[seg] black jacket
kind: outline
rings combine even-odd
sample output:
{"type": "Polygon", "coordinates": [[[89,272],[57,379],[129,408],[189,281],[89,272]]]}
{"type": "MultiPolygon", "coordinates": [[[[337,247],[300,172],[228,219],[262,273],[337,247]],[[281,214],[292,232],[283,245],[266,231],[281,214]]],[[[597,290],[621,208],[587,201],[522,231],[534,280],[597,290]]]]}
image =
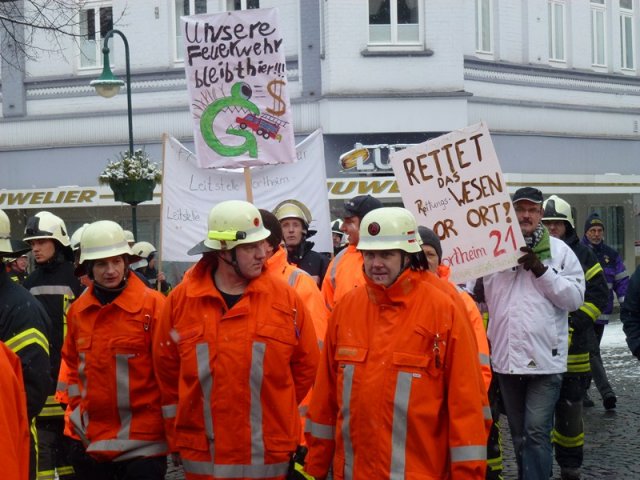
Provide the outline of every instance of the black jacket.
{"type": "Polygon", "coordinates": [[[318,285],[321,285],[327,269],[330,259],[326,256],[312,250],[314,243],[305,240],[293,251],[288,251],[288,262],[305,271],[312,276],[319,278],[318,285]]]}
{"type": "Polygon", "coordinates": [[[52,385],[49,395],[55,394],[61,358],[61,352],[66,332],[66,313],[70,305],[83,291],[83,287],[74,273],[74,267],[72,262],[65,259],[60,252],[55,259],[45,264],[40,265],[28,276],[23,285],[43,306],[51,321],[51,328],[49,336],[52,385]]]}
{"type": "Polygon", "coordinates": [[[640,360],[640,265],[635,271],[631,277],[623,304],[621,305],[620,318],[623,324],[623,329],[625,333],[627,343],[632,354],[640,360]]]}
{"type": "Polygon", "coordinates": [[[50,368],[48,332],[50,327],[50,322],[45,311],[32,295],[21,286],[11,280],[3,268],[0,272],[0,339],[20,358],[27,400],[27,411],[30,419],[40,412],[53,385],[50,373],[50,368]]]}
{"type": "Polygon", "coordinates": [[[585,296],[583,305],[577,310],[569,314],[569,326],[572,331],[568,362],[568,372],[577,373],[582,373],[590,371],[588,354],[595,321],[607,306],[609,291],[604,272],[594,252],[580,242],[574,230],[565,222],[567,226],[566,244],[571,248],[581,263],[585,277],[585,296]]]}

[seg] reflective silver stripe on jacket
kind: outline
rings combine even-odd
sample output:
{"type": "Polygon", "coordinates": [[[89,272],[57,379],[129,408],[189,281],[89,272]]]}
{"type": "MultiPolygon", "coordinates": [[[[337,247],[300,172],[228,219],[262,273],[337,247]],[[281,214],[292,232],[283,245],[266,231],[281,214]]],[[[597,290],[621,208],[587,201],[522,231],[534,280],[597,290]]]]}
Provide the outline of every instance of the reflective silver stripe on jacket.
{"type": "Polygon", "coordinates": [[[455,447],[450,448],[450,454],[452,462],[479,461],[486,460],[486,445],[471,445],[473,446],[455,447]]]}
{"type": "Polygon", "coordinates": [[[278,477],[285,475],[288,469],[288,462],[283,463],[260,465],[240,465],[218,464],[213,464],[209,462],[203,462],[183,459],[183,467],[186,472],[193,474],[214,476],[219,479],[227,478],[231,479],[238,478],[252,478],[256,479],[278,477]]]}
{"type": "Polygon", "coordinates": [[[261,395],[262,385],[264,374],[264,358],[267,344],[259,342],[254,342],[252,348],[252,356],[249,382],[250,382],[251,401],[250,408],[251,444],[251,461],[252,465],[264,465],[264,446],[262,422],[263,418],[261,395]]]}
{"type": "Polygon", "coordinates": [[[123,439],[99,440],[88,445],[87,452],[101,451],[122,452],[126,452],[117,457],[114,461],[123,461],[131,458],[145,456],[156,456],[165,453],[168,449],[167,443],[160,441],[148,441],[123,439]]]}
{"type": "Polygon", "coordinates": [[[347,250],[348,249],[344,249],[341,251],[334,257],[333,262],[332,268],[330,274],[330,281],[333,288],[335,291],[336,285],[336,278],[338,265],[342,258],[345,254],[347,250]]]}
{"type": "Polygon", "coordinates": [[[71,413],[69,416],[69,419],[74,428],[75,433],[79,436],[82,442],[86,447],[89,443],[89,442],[86,436],[86,432],[85,428],[82,423],[82,420],[80,412],[80,406],[78,405],[71,413]]]}
{"type": "Polygon", "coordinates": [[[482,353],[479,353],[479,359],[480,365],[486,366],[490,365],[490,356],[486,354],[482,353]]]}
{"type": "Polygon", "coordinates": [[[67,295],[71,298],[75,298],[75,295],[72,289],[67,285],[45,285],[41,286],[34,286],[29,290],[31,294],[35,296],[40,295],[67,295]]]}
{"type": "Polygon", "coordinates": [[[67,392],[69,397],[76,397],[80,396],[80,392],[79,387],[77,384],[72,384],[68,386],[67,392]]]}
{"type": "MultiPolygon", "coordinates": [[[[80,384],[83,385],[83,389],[81,392],[81,398],[85,398],[87,390],[87,380],[85,372],[86,366],[86,354],[83,352],[79,354],[78,371],[78,376],[80,384]]],[[[85,411],[82,416],[82,425],[83,429],[88,428],[89,422],[89,416],[87,411],[85,411]]]]}
{"type": "Polygon", "coordinates": [[[162,415],[164,419],[172,419],[176,417],[177,411],[177,407],[176,403],[171,405],[165,405],[161,407],[162,415]]]}
{"type": "Polygon", "coordinates": [[[288,279],[288,285],[294,288],[295,282],[300,272],[299,270],[293,270],[288,279]]]}
{"type": "Polygon", "coordinates": [[[209,442],[209,449],[211,457],[211,464],[215,459],[215,444],[214,437],[213,414],[211,408],[211,402],[213,386],[213,380],[209,362],[209,347],[207,343],[201,343],[196,345],[196,353],[198,376],[203,395],[203,414],[205,435],[209,442]]]}
{"type": "Polygon", "coordinates": [[[122,440],[128,440],[129,438],[132,416],[129,391],[129,358],[136,356],[133,354],[115,354],[116,370],[117,405],[121,426],[115,438],[122,440]]]}
{"type": "Polygon", "coordinates": [[[350,406],[354,371],[355,365],[345,365],[343,372],[342,413],[343,421],[341,431],[343,439],[345,466],[344,464],[344,480],[353,480],[353,461],[354,459],[353,448],[350,435],[350,406]]]}
{"type": "Polygon", "coordinates": [[[483,411],[484,419],[487,420],[491,421],[493,419],[490,406],[486,405],[487,406],[483,406],[483,411]]]}
{"type": "Polygon", "coordinates": [[[408,411],[413,374],[406,372],[399,372],[397,376],[393,415],[390,475],[390,480],[404,480],[405,476],[406,446],[408,411]]]}
{"type": "Polygon", "coordinates": [[[314,422],[309,419],[306,419],[305,424],[305,432],[307,432],[319,439],[331,440],[335,439],[335,425],[327,425],[314,422]]]}

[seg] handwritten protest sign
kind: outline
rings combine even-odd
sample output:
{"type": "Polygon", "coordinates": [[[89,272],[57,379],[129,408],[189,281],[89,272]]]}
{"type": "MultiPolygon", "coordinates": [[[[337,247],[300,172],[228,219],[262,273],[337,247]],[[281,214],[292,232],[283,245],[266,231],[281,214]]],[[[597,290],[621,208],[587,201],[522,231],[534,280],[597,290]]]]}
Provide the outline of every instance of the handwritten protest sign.
{"type": "MultiPolygon", "coordinates": [[[[195,262],[199,258],[187,255],[187,251],[206,236],[208,213],[213,206],[221,201],[233,199],[246,200],[243,172],[200,168],[195,163],[195,155],[172,137],[166,137],[165,144],[161,224],[162,238],[161,250],[163,261],[174,261],[195,262]]],[[[315,244],[314,250],[322,252],[332,252],[332,246],[323,141],[321,131],[316,131],[297,146],[298,163],[288,165],[267,166],[252,169],[252,184],[255,206],[271,210],[281,201],[291,198],[301,201],[311,210],[313,218],[309,228],[318,232],[311,239],[315,244]]]]}
{"type": "Polygon", "coordinates": [[[289,97],[287,91],[286,64],[282,37],[279,32],[277,9],[252,9],[215,14],[195,15],[181,18],[185,45],[184,62],[191,103],[190,108],[194,129],[194,141],[199,167],[232,168],[295,162],[296,158],[289,97]]]}
{"type": "Polygon", "coordinates": [[[416,217],[418,224],[431,228],[441,239],[443,251],[442,263],[451,267],[451,278],[454,282],[459,283],[514,266],[521,255],[519,248],[525,245],[492,142],[486,124],[480,123],[409,148],[391,153],[390,160],[405,205],[416,217]]]}

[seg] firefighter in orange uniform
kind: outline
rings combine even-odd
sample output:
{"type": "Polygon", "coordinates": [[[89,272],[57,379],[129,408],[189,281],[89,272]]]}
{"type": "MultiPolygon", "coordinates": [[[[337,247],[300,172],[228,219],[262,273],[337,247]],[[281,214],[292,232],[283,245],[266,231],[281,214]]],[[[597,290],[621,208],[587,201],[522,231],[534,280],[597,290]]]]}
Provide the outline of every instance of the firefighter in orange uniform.
{"type": "Polygon", "coordinates": [[[324,478],[333,459],[334,479],[411,478],[447,478],[455,480],[484,479],[486,464],[486,431],[484,409],[488,402],[483,386],[474,335],[467,320],[449,296],[425,283],[420,273],[409,268],[413,255],[420,251],[415,220],[408,210],[391,207],[373,210],[362,219],[358,247],[363,256],[366,286],[351,291],[337,304],[330,318],[307,423],[307,439],[309,446],[305,475],[324,478]]]}
{"type": "Polygon", "coordinates": [[[3,396],[0,405],[0,464],[3,470],[3,478],[14,480],[27,480],[29,476],[30,440],[26,398],[22,373],[20,358],[9,349],[4,343],[0,341],[0,390],[3,396]]]}
{"type": "MultiPolygon", "coordinates": [[[[321,350],[326,332],[327,323],[329,312],[325,305],[321,294],[312,276],[294,265],[288,263],[286,250],[281,244],[283,240],[283,231],[279,221],[275,215],[266,210],[259,209],[265,226],[271,233],[267,240],[267,253],[266,270],[284,279],[289,285],[293,287],[310,313],[313,323],[319,348],[321,350]]],[[[306,420],[306,416],[311,397],[312,391],[311,389],[299,406],[299,412],[303,429],[306,420]]],[[[304,442],[303,434],[300,439],[304,442]]]]}
{"type": "Polygon", "coordinates": [[[281,279],[264,271],[266,238],[271,234],[264,226],[258,209],[248,202],[232,200],[219,203],[209,213],[207,238],[191,249],[190,254],[203,254],[201,259],[170,294],[154,339],[154,362],[162,392],[164,417],[172,452],[179,453],[187,479],[284,479],[292,456],[299,442],[301,429],[297,408],[313,383],[319,357],[317,342],[312,321],[300,297],[281,279]]]}
{"type": "Polygon", "coordinates": [[[70,418],[75,434],[82,439],[86,452],[77,443],[72,456],[74,469],[79,478],[93,480],[130,478],[156,480],[163,479],[167,468],[166,455],[168,450],[164,432],[160,400],[160,391],[155,379],[151,355],[152,333],[164,302],[164,295],[146,287],[137,277],[129,272],[128,264],[132,259],[131,250],[119,225],[111,221],[97,221],[87,226],[82,234],[79,274],[87,273],[93,282],[71,306],[68,313],[68,331],[63,350],[63,358],[68,367],[68,395],[72,411],[70,418]]]}
{"type": "Polygon", "coordinates": [[[361,195],[345,202],[344,207],[344,220],[340,228],[348,237],[348,246],[342,250],[331,260],[322,284],[321,290],[327,307],[332,310],[337,302],[350,290],[364,284],[364,276],[362,272],[363,261],[362,256],[357,249],[359,238],[359,229],[362,218],[372,210],[382,207],[382,203],[377,199],[369,195],[361,195]]]}

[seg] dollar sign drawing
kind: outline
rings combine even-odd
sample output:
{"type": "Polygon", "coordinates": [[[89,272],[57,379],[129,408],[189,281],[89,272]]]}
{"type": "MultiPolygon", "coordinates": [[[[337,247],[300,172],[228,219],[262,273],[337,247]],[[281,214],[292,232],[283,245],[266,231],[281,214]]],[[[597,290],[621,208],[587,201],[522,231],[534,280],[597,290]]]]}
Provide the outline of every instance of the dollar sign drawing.
{"type": "Polygon", "coordinates": [[[271,81],[267,85],[267,89],[268,93],[272,96],[273,100],[273,108],[266,108],[266,111],[270,114],[276,116],[282,116],[286,111],[286,105],[284,101],[281,97],[282,88],[285,84],[285,81],[276,79],[271,81]]]}

